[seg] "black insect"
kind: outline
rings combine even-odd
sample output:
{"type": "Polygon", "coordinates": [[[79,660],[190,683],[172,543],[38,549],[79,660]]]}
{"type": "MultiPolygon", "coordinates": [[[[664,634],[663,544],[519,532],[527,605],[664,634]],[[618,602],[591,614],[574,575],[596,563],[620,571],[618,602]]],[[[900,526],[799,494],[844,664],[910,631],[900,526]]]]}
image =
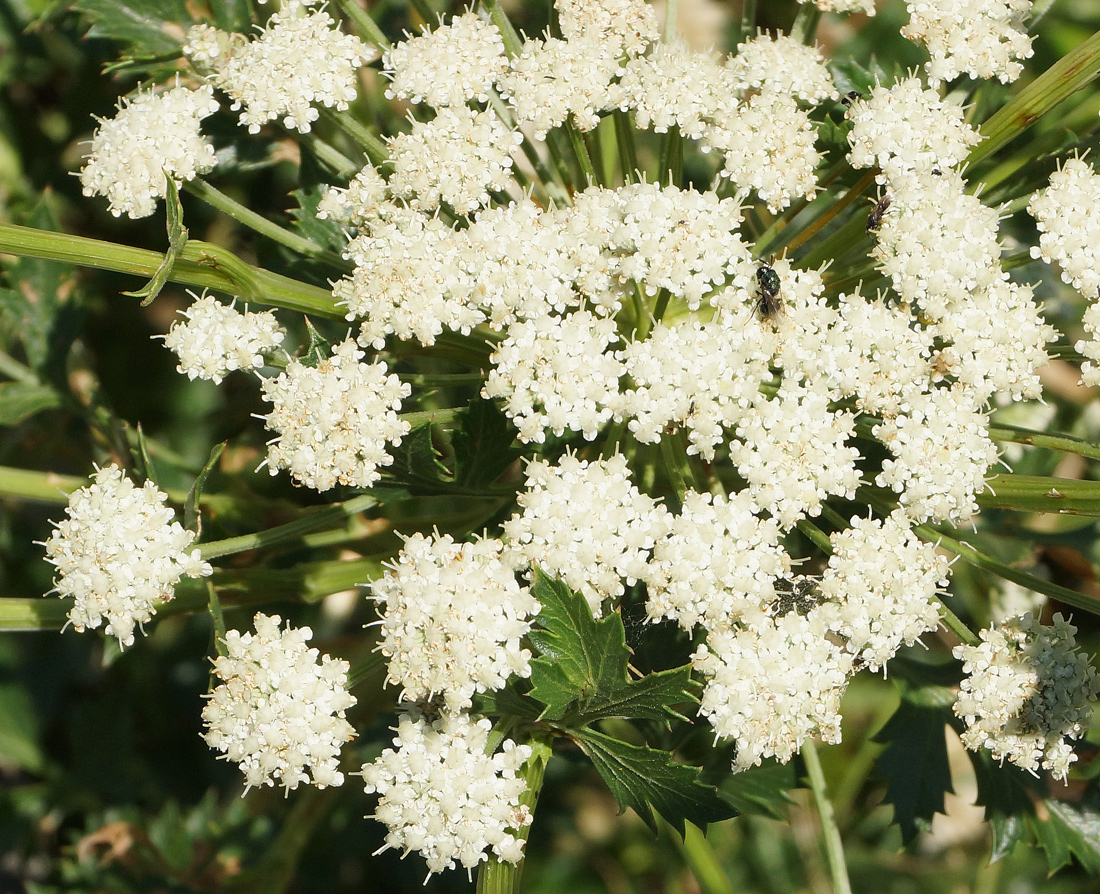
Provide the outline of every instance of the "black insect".
{"type": "Polygon", "coordinates": [[[779,295],[781,287],[781,280],[776,271],[766,263],[762,263],[757,269],[756,274],[759,290],[759,297],[757,305],[757,311],[763,319],[771,320],[778,316],[783,310],[783,303],[779,295]]]}
{"type": "Polygon", "coordinates": [[[866,225],[867,232],[877,231],[881,226],[884,215],[891,205],[891,199],[888,195],[880,199],[868,215],[866,225]]]}
{"type": "Polygon", "coordinates": [[[850,106],[855,100],[862,98],[862,93],[852,90],[847,93],[841,100],[841,103],[846,106],[850,106]]]}

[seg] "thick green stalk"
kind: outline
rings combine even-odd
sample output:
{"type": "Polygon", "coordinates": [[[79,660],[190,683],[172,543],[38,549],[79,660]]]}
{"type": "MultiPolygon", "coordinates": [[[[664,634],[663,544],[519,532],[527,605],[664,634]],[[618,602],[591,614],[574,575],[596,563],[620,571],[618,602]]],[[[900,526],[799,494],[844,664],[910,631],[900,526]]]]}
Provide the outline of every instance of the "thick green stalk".
{"type": "Polygon", "coordinates": [[[822,828],[823,843],[832,881],[834,894],[852,894],[847,871],[842,841],[817,751],[812,741],[806,740],[801,749],[822,828]]]}
{"type": "MultiPolygon", "coordinates": [[[[476,890],[477,894],[519,894],[523,863],[514,864],[500,861],[493,857],[479,867],[476,890]]],[[[519,800],[533,815],[543,782],[547,764],[551,756],[550,745],[536,740],[528,743],[532,748],[532,754],[524,766],[524,773],[528,789],[519,800]]],[[[530,824],[514,831],[516,837],[526,841],[530,831],[530,824]]]]}
{"type": "Polygon", "coordinates": [[[204,181],[196,179],[184,183],[184,189],[245,226],[266,237],[302,255],[323,260],[345,271],[350,270],[352,265],[339,256],[293,231],[284,228],[246,207],[204,181]]]}
{"type": "Polygon", "coordinates": [[[1053,65],[1048,70],[1022,89],[1003,107],[986,121],[981,128],[982,141],[970,153],[967,164],[971,167],[1008,143],[1066,98],[1095,79],[1100,73],[1100,33],[1099,31],[1053,65]]]}
{"type": "MultiPolygon", "coordinates": [[[[210,243],[192,240],[183,249],[169,276],[170,280],[186,286],[211,289],[243,298],[247,302],[274,306],[333,319],[343,319],[344,315],[336,305],[328,290],[246,264],[226,249],[210,243]]],[[[8,224],[0,224],[0,252],[25,257],[32,257],[129,274],[147,279],[156,273],[164,257],[161,253],[99,240],[8,224]]]]}

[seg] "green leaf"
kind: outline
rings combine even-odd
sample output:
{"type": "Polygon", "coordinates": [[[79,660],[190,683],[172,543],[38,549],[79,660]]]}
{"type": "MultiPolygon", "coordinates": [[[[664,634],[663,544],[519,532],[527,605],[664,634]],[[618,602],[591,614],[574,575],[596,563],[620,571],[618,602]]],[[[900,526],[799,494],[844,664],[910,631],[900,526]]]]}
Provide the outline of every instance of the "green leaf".
{"type": "Polygon", "coordinates": [[[57,393],[50,387],[34,382],[0,382],[0,426],[14,426],[40,412],[58,407],[61,402],[57,393]]]}
{"type": "Polygon", "coordinates": [[[415,427],[404,437],[399,445],[389,448],[395,460],[390,469],[393,475],[410,484],[435,485],[450,485],[449,473],[445,466],[441,463],[433,442],[432,425],[429,421],[415,427]]]}
{"type": "Polygon", "coordinates": [[[709,823],[723,820],[735,815],[734,809],[720,798],[716,789],[702,782],[698,768],[675,762],[670,754],[644,746],[635,746],[590,729],[573,730],[576,742],[591,760],[618,802],[621,812],[630,806],[656,834],[657,830],[653,809],[683,836],[685,819],[705,831],[709,823]]]}
{"type": "Polygon", "coordinates": [[[289,209],[297,227],[306,238],[318,245],[339,253],[347,246],[347,236],[343,228],[338,222],[331,219],[318,219],[317,214],[317,206],[326,189],[322,184],[296,190],[291,193],[298,203],[298,207],[289,209]]]}
{"type": "Polygon", "coordinates": [[[455,455],[455,479],[458,484],[472,488],[488,485],[497,479],[523,452],[521,448],[514,446],[516,433],[514,427],[494,400],[476,399],[470,401],[468,410],[461,415],[461,427],[452,433],[452,444],[455,455]]]}
{"type": "Polygon", "coordinates": [[[177,260],[188,241],[188,231],[183,225],[183,213],[177,186],[173,178],[165,170],[166,192],[166,225],[168,241],[168,248],[152,278],[142,288],[132,291],[123,291],[124,295],[142,298],[141,306],[145,307],[155,299],[167,281],[177,260]]]}
{"type": "Polygon", "coordinates": [[[718,786],[721,797],[741,814],[750,814],[764,816],[782,821],[787,818],[787,809],[792,802],[789,792],[802,786],[798,770],[798,761],[792,760],[785,764],[769,759],[759,766],[751,767],[739,773],[726,774],[718,786]]]}
{"type": "Polygon", "coordinates": [[[1100,874],[1100,811],[1084,804],[1072,804],[1047,798],[1041,803],[1045,809],[1045,819],[1040,819],[1037,813],[1027,818],[1036,835],[1038,842],[1047,854],[1049,868],[1052,873],[1070,862],[1071,855],[1076,858],[1089,873],[1095,875],[1100,874]]]}
{"type": "Polygon", "coordinates": [[[985,807],[985,818],[990,824],[992,832],[990,862],[1000,859],[1011,851],[1019,842],[1033,840],[1028,828],[1028,822],[1034,813],[1034,802],[1028,789],[1035,785],[1034,778],[1012,765],[1002,765],[994,761],[988,751],[966,752],[973,767],[978,787],[977,804],[985,807]]]}
{"type": "Polygon", "coordinates": [[[45,761],[38,744],[38,720],[31,698],[23,687],[14,683],[2,683],[0,687],[0,766],[38,772],[43,768],[45,761]]]}
{"type": "Polygon", "coordinates": [[[887,746],[878,759],[876,777],[887,781],[886,801],[894,805],[894,820],[899,824],[904,844],[910,841],[917,835],[918,823],[930,822],[934,814],[944,812],[944,793],[953,791],[948,761],[945,731],[951,716],[949,706],[934,703],[940,699],[921,698],[922,690],[913,690],[904,694],[897,710],[883,728],[873,737],[873,741],[887,746]]]}
{"type": "Polygon", "coordinates": [[[213,447],[205,464],[189,490],[184,507],[184,527],[188,530],[196,531],[196,535],[201,535],[201,519],[199,507],[203,488],[207,477],[224,451],[228,442],[223,441],[213,447]]]}
{"type": "Polygon", "coordinates": [[[129,0],[123,3],[116,0],[77,0],[73,8],[91,24],[86,36],[115,40],[131,46],[141,55],[178,54],[183,40],[184,30],[191,22],[184,0],[129,0]]]}
{"type": "Polygon", "coordinates": [[[528,636],[541,654],[532,661],[531,696],[546,705],[541,719],[561,720],[570,706],[576,703],[576,723],[581,724],[612,717],[649,719],[667,722],[670,718],[681,717],[675,706],[696,701],[689,665],[647,675],[639,680],[631,680],[628,671],[629,656],[621,614],[614,612],[599,620],[594,619],[586,599],[538,570],[532,592],[541,605],[537,625],[528,636]]]}
{"type": "Polygon", "coordinates": [[[331,344],[313,325],[309,318],[305,316],[304,320],[309,338],[309,344],[305,353],[299,360],[302,365],[309,368],[317,368],[321,361],[330,358],[332,351],[331,344]]]}
{"type": "MultiPolygon", "coordinates": [[[[3,261],[4,281],[11,288],[0,288],[0,347],[13,354],[17,345],[22,347],[28,365],[42,381],[64,382],[69,348],[79,333],[83,313],[80,298],[72,268],[68,265],[41,259],[20,257],[3,261]]],[[[48,207],[43,201],[29,214],[25,223],[39,230],[55,232],[59,225],[48,207]]]]}

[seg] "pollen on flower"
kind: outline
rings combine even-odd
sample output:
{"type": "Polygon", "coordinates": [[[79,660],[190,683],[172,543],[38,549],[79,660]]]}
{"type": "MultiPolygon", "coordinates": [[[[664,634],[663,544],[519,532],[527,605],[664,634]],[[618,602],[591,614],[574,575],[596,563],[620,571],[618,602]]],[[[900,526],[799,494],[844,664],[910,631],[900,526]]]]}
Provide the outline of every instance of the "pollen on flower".
{"type": "Polygon", "coordinates": [[[75,600],[67,618],[76,630],[96,629],[106,620],[106,634],[116,636],[123,647],[133,643],[135,627],[150,621],[160,602],[169,601],[181,576],[197,577],[211,575],[212,567],[202,560],[198,550],[188,550],[196,536],[174,520],[174,512],[164,505],[168,497],[149,480],[140,488],[117,466],[111,465],[97,470],[91,484],[71,494],[65,520],[61,521],[45,544],[47,560],[58,569],[54,588],[61,597],[75,600]]]}
{"type": "Polygon", "coordinates": [[[214,147],[201,133],[201,121],[218,110],[218,104],[209,85],[202,85],[193,90],[179,86],[157,93],[141,93],[129,100],[123,100],[114,119],[101,119],[80,176],[84,196],[102,195],[108,198],[110,212],[117,217],[123,214],[136,219],[154,213],[157,200],[165,197],[167,189],[166,176],[170,176],[179,185],[213,169],[216,163],[214,147]]]}
{"type": "Polygon", "coordinates": [[[271,312],[241,313],[208,295],[193,302],[182,314],[187,322],[175,322],[164,339],[165,345],[178,355],[179,363],[176,369],[191,379],[200,378],[220,383],[226,374],[236,369],[260,369],[265,363],[265,354],[276,349],[285,337],[285,332],[271,312]]]}
{"type": "Polygon", "coordinates": [[[363,488],[371,486],[380,476],[379,467],[390,465],[394,459],[387,451],[387,444],[399,444],[410,425],[396,415],[402,400],[411,393],[411,386],[401,381],[380,361],[371,365],[360,361],[363,353],[350,338],[335,347],[330,357],[322,359],[315,369],[294,358],[279,377],[262,381],[263,395],[274,407],[264,419],[268,429],[278,434],[269,447],[267,461],[272,475],[287,468],[296,482],[323,492],[339,484],[363,488]]]}
{"type": "Polygon", "coordinates": [[[397,748],[385,750],[377,759],[361,768],[366,792],[380,795],[374,817],[389,828],[385,846],[404,853],[416,849],[424,858],[431,874],[459,865],[471,870],[489,858],[489,850],[502,861],[516,863],[523,859],[524,839],[519,833],[534,819],[528,808],[519,802],[528,789],[521,769],[533,750],[506,738],[498,752],[486,754],[492,721],[459,714],[445,714],[433,722],[421,716],[401,714],[393,743],[397,748]]]}
{"type": "Polygon", "coordinates": [[[357,700],[347,691],[349,663],[324,655],[306,645],[313,635],[310,627],[280,629],[281,617],[257,613],[254,618],[255,634],[230,629],[225,636],[225,653],[214,660],[214,673],[222,682],[209,693],[201,716],[208,730],[203,736],[208,745],[239,765],[248,787],[280,784],[288,792],[304,782],[321,788],[342,785],[345,775],[338,769],[340,748],[354,737],[354,730],[344,714],[357,700]]]}
{"type": "Polygon", "coordinates": [[[378,649],[388,658],[388,682],[401,687],[402,701],[431,701],[440,696],[447,710],[457,711],[471,707],[471,695],[502,688],[512,676],[529,677],[531,652],[520,645],[540,607],[528,588],[518,585],[513,567],[502,559],[502,542],[487,538],[470,543],[456,543],[449,535],[428,537],[417,533],[407,539],[403,548],[385,575],[372,583],[372,591],[380,607],[382,639],[378,649]]]}
{"type": "Polygon", "coordinates": [[[1083,735],[1092,713],[1092,702],[1100,692],[1100,678],[1086,656],[1077,651],[1076,628],[1057,613],[1048,628],[1029,613],[981,630],[981,644],[956,646],[952,653],[963,662],[964,678],[953,711],[967,724],[961,739],[969,750],[988,749],[995,760],[1009,761],[1033,773],[1041,767],[1050,771],[1053,778],[1064,780],[1076,756],[1069,741],[1083,735]]]}

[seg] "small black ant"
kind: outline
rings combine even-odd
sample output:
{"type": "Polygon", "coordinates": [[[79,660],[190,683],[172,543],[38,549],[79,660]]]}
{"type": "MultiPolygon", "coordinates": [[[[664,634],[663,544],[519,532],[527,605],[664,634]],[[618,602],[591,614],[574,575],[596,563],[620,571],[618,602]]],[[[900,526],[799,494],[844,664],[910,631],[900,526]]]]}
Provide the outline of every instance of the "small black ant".
{"type": "Polygon", "coordinates": [[[866,225],[867,232],[877,231],[881,226],[884,215],[891,205],[891,197],[888,195],[880,199],[868,215],[866,225]]]}

